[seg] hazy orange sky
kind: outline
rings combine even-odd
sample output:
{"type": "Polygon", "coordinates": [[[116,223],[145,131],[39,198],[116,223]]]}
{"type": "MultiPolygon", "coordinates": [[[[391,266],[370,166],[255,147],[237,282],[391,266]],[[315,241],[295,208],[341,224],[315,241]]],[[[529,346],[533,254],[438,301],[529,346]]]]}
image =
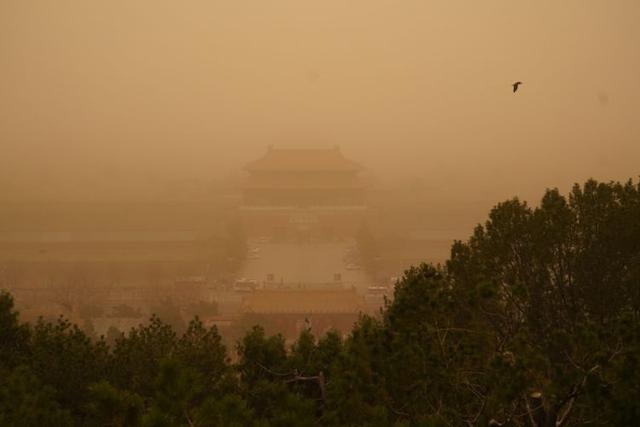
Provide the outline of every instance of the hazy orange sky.
{"type": "Polygon", "coordinates": [[[268,145],[288,147],[341,146],[347,156],[364,164],[380,178],[421,179],[434,189],[455,191],[464,197],[500,199],[515,194],[537,198],[546,186],[565,186],[592,176],[601,180],[634,178],[640,174],[640,0],[486,0],[482,1],[360,0],[95,1],[0,0],[0,190],[5,198],[46,194],[48,198],[141,191],[166,182],[194,179],[209,180],[236,173],[244,163],[261,155],[268,145]],[[517,79],[525,83],[514,96],[510,84],[517,79]]]}

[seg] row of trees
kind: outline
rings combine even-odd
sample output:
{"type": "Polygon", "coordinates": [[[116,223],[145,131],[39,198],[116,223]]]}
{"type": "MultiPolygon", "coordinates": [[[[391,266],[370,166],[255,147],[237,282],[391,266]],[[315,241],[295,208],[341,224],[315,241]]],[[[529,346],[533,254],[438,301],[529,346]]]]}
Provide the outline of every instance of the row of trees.
{"type": "Polygon", "coordinates": [[[396,287],[393,301],[377,318],[363,316],[345,339],[333,331],[318,339],[308,329],[288,348],[282,336],[266,336],[263,329],[256,326],[239,341],[234,352],[227,352],[215,328],[205,328],[196,318],[181,336],[157,317],[115,340],[112,345],[90,339],[69,322],[20,324],[9,294],[0,295],[0,425],[214,426],[397,425],[436,426],[440,425],[501,426],[638,425],[640,415],[640,184],[587,182],[565,197],[549,189],[535,210],[515,198],[495,206],[485,225],[478,226],[469,241],[454,243],[449,261],[442,267],[423,265],[410,269],[396,287]]]}

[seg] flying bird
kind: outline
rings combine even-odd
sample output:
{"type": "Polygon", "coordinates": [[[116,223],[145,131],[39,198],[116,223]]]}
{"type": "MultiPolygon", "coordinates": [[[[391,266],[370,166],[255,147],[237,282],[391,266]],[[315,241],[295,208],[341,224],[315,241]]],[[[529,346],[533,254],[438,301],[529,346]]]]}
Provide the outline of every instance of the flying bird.
{"type": "Polygon", "coordinates": [[[513,92],[515,93],[518,89],[518,86],[522,84],[522,82],[520,81],[518,81],[512,84],[513,88],[513,92]]]}

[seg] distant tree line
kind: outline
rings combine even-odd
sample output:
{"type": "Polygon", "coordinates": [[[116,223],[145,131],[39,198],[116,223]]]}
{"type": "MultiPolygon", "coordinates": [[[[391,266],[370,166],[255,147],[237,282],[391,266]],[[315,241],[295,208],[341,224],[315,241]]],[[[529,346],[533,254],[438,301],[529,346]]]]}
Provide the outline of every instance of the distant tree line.
{"type": "Polygon", "coordinates": [[[104,340],[91,340],[77,327],[62,319],[55,323],[20,324],[10,294],[0,294],[0,426],[420,426],[631,426],[640,424],[640,184],[587,182],[564,197],[556,190],[548,190],[536,209],[516,199],[498,204],[467,242],[455,242],[447,265],[438,268],[425,264],[408,270],[396,286],[393,300],[378,317],[363,316],[346,338],[333,331],[317,339],[308,329],[289,347],[281,335],[269,336],[257,325],[238,341],[232,361],[215,328],[206,328],[196,317],[180,335],[158,317],[107,344],[104,340]]]}

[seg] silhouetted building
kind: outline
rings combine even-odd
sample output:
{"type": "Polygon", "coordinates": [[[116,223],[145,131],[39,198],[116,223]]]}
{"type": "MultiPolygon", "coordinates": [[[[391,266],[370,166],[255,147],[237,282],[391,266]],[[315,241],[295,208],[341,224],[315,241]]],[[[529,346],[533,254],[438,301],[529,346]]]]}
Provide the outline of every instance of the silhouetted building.
{"type": "Polygon", "coordinates": [[[246,166],[249,176],[243,187],[243,205],[241,210],[248,233],[255,236],[266,236],[278,238],[353,235],[356,228],[362,221],[367,211],[365,200],[365,186],[359,176],[362,166],[344,157],[336,146],[331,149],[283,149],[269,148],[264,156],[246,166]]]}

